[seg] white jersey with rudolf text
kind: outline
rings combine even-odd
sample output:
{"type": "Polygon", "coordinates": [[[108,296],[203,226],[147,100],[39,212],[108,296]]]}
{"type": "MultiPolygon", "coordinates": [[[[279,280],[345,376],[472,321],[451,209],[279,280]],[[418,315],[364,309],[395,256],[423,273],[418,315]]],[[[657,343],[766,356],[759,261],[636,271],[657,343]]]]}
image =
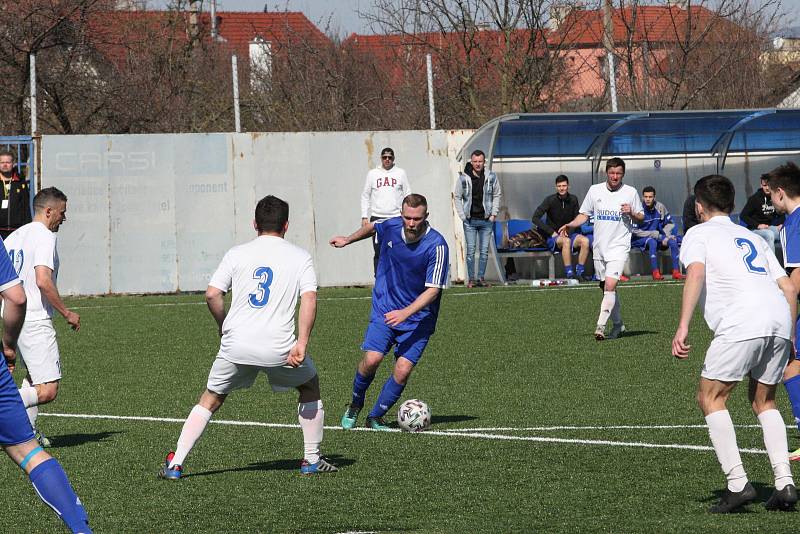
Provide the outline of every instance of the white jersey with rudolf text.
{"type": "Polygon", "coordinates": [[[405,171],[395,165],[388,171],[380,166],[369,171],[367,175],[361,197],[361,218],[367,218],[371,216],[383,219],[394,217],[400,215],[403,199],[412,192],[405,171]]]}
{"type": "Polygon", "coordinates": [[[36,221],[24,225],[11,233],[4,242],[7,251],[22,283],[26,294],[27,304],[25,322],[51,319],[53,314],[53,306],[41,292],[36,282],[35,266],[43,266],[52,270],[52,282],[56,284],[59,266],[59,259],[57,249],[57,235],[40,222],[36,221]]]}
{"type": "Polygon", "coordinates": [[[271,367],[285,365],[288,353],[295,342],[295,310],[299,294],[317,290],[317,282],[311,256],[308,252],[279,237],[262,235],[247,243],[234,247],[227,252],[208,284],[225,292],[233,288],[230,308],[223,323],[220,355],[233,363],[271,367]]]}
{"type": "Polygon", "coordinates": [[[776,280],[787,275],[775,255],[763,239],[740,225],[733,223],[728,216],[717,216],[706,222],[692,227],[683,238],[680,254],[681,263],[687,267],[693,263],[705,264],[705,284],[700,300],[706,322],[716,336],[727,341],[736,341],[773,336],[790,339],[792,326],[789,305],[776,280]]]}
{"type": "Polygon", "coordinates": [[[632,219],[627,215],[623,216],[621,212],[621,204],[630,204],[632,214],[643,212],[642,204],[636,188],[623,184],[615,191],[609,190],[605,182],[590,187],[580,209],[580,213],[594,218],[594,231],[593,256],[595,260],[609,261],[626,259],[631,247],[632,219]]]}

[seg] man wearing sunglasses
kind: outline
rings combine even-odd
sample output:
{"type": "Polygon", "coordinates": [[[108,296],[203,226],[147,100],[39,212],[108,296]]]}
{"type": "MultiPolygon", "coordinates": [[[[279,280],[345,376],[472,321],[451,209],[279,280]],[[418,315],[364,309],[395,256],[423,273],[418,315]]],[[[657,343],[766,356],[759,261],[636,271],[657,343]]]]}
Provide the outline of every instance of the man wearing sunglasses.
{"type": "MultiPolygon", "coordinates": [[[[361,225],[364,226],[371,222],[380,221],[399,216],[403,199],[412,192],[405,171],[394,164],[395,156],[393,149],[386,146],[381,152],[381,165],[369,171],[367,175],[361,197],[361,225]]],[[[373,238],[374,257],[373,264],[374,270],[377,270],[380,248],[373,238]]]]}

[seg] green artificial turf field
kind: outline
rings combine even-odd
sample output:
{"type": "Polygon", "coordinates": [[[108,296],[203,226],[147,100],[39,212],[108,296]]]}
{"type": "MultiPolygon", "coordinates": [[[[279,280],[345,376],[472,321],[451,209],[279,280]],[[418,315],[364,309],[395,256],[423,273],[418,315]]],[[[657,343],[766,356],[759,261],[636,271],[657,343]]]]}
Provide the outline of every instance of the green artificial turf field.
{"type": "MultiPolygon", "coordinates": [[[[165,454],[173,449],[183,421],[203,389],[218,346],[217,330],[201,295],[87,298],[67,301],[82,317],[81,332],[69,332],[62,318],[57,319],[64,375],[58,400],[42,408],[38,426],[55,442],[51,452],[62,462],[87,509],[95,532],[497,532],[797,532],[800,515],[766,511],[756,503],[744,513],[716,517],[705,512],[725,484],[693,395],[710,334],[698,314],[690,337],[695,351],[689,361],[679,362],[670,355],[682,284],[623,283],[619,292],[628,335],[598,344],[592,337],[601,295],[595,285],[536,290],[520,286],[470,290],[456,287],[445,292],[437,331],[402,397],[427,400],[434,415],[431,431],[420,434],[346,431],[336,428],[350,396],[352,377],[369,311],[369,288],[320,290],[317,321],[310,348],[320,375],[327,421],[323,452],[341,467],[338,473],[305,478],[297,472],[303,448],[294,394],[273,394],[261,378],[252,389],[232,394],[185,463],[185,477],[176,483],[155,478],[165,454]]],[[[4,513],[0,513],[0,532],[57,532],[64,528],[9,460],[0,469],[4,513]]],[[[749,412],[745,388],[738,388],[730,402],[744,464],[763,501],[771,492],[772,474],[755,417],[749,412]]],[[[369,392],[368,403],[373,402],[391,367],[385,362],[369,392]]],[[[778,399],[786,421],[792,420],[783,390],[778,399]]],[[[797,430],[789,430],[791,446],[798,446],[797,430]]]]}

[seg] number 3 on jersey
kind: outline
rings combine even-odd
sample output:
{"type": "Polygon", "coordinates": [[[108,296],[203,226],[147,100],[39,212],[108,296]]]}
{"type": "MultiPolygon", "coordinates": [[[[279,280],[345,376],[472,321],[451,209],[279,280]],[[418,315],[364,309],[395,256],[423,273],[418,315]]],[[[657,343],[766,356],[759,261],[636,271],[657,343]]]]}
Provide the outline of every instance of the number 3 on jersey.
{"type": "Polygon", "coordinates": [[[737,238],[734,240],[737,247],[746,251],[743,260],[748,271],[755,274],[764,275],[768,272],[764,267],[755,266],[753,262],[758,256],[758,252],[753,242],[745,238],[737,238]]]}
{"type": "Polygon", "coordinates": [[[252,307],[257,308],[262,308],[267,304],[270,294],[270,286],[273,280],[273,272],[271,268],[267,267],[258,267],[254,272],[253,279],[258,280],[256,291],[249,294],[249,302],[252,307]]]}

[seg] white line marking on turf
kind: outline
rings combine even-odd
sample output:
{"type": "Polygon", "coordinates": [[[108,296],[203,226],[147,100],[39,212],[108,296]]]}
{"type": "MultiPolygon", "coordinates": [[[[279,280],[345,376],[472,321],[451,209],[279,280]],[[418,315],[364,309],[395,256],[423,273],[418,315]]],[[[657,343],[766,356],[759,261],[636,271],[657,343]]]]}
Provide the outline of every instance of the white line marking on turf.
{"type": "MultiPolygon", "coordinates": [[[[455,433],[460,432],[485,432],[508,431],[548,431],[571,430],[649,430],[674,429],[708,429],[707,425],[701,424],[694,425],[619,425],[597,426],[552,426],[530,427],[494,427],[472,428],[461,428],[447,429],[442,431],[455,433]]],[[[761,428],[761,425],[735,425],[736,428],[761,428]]],[[[794,428],[794,425],[786,425],[787,429],[794,428]]]]}
{"type": "MultiPolygon", "coordinates": [[[[597,286],[593,284],[585,284],[578,286],[560,286],[537,288],[532,287],[515,289],[497,288],[498,290],[467,291],[449,294],[452,297],[463,297],[481,295],[497,295],[560,290],[596,290],[597,286]]],[[[103,304],[92,306],[74,306],[70,309],[82,310],[124,308],[147,307],[163,307],[186,306],[205,305],[206,301],[196,302],[176,302],[131,304],[127,305],[103,304]]],[[[679,285],[681,282],[664,281],[656,283],[642,283],[626,284],[617,286],[624,289],[633,288],[645,288],[669,285],[679,285]]],[[[323,297],[316,299],[320,301],[371,300],[371,295],[365,296],[341,297],[323,297]]]]}
{"type": "MultiPolygon", "coordinates": [[[[713,447],[700,445],[674,444],[661,444],[642,442],[633,442],[602,440],[561,438],[534,436],[522,436],[498,434],[489,434],[473,431],[452,431],[457,429],[451,430],[427,430],[422,435],[467,437],[478,439],[555,443],[625,447],[669,449],[705,451],[713,451],[713,447]]],[[[92,414],[39,413],[40,416],[60,417],[82,419],[96,419],[159,422],[183,423],[186,419],[139,416],[124,416],[92,414]]],[[[221,425],[300,429],[299,424],[288,424],[245,421],[217,420],[212,419],[209,423],[221,425]]],[[[740,449],[741,453],[766,454],[766,450],[756,449],[740,449]]],[[[339,426],[324,426],[325,430],[344,430],[339,426]]],[[[365,428],[353,428],[353,430],[369,432],[378,432],[365,428]]],[[[673,428],[694,428],[694,425],[681,426],[676,424],[673,428]]],[[[652,427],[625,426],[632,429],[641,428],[647,429],[652,427]]],[[[587,427],[565,427],[569,429],[584,429],[587,427]]],[[[402,432],[398,429],[391,429],[390,432],[402,432]]],[[[508,428],[507,431],[525,430],[508,428]]],[[[612,427],[597,427],[601,428],[614,428],[612,427]]]]}

